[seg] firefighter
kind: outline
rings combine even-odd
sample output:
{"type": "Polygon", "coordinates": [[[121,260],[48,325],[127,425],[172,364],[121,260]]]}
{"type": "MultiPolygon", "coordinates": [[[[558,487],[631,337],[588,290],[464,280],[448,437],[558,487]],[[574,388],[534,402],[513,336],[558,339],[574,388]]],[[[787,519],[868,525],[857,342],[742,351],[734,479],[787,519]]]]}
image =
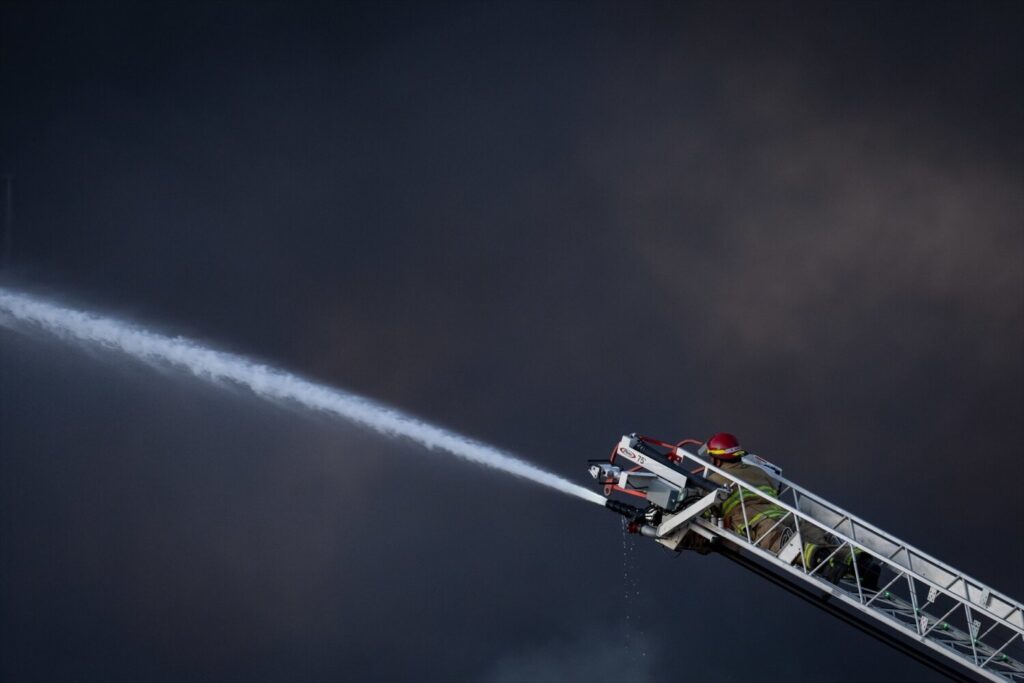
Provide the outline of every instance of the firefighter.
{"type": "MultiPolygon", "coordinates": [[[[725,526],[762,548],[776,555],[789,543],[796,529],[792,516],[787,517],[787,511],[773,502],[779,495],[776,481],[762,468],[742,461],[746,452],[731,433],[718,433],[709,439],[701,450],[711,457],[712,464],[756,489],[757,494],[734,484],[730,480],[715,472],[709,473],[707,478],[720,485],[733,487],[716,512],[723,520],[725,526]]],[[[798,556],[793,563],[813,570],[827,560],[827,565],[818,570],[831,582],[836,583],[853,572],[852,565],[856,558],[863,586],[877,588],[878,566],[866,555],[860,560],[860,551],[846,547],[835,553],[838,545],[833,538],[816,525],[803,522],[798,525],[803,546],[802,559],[798,556]]]]}

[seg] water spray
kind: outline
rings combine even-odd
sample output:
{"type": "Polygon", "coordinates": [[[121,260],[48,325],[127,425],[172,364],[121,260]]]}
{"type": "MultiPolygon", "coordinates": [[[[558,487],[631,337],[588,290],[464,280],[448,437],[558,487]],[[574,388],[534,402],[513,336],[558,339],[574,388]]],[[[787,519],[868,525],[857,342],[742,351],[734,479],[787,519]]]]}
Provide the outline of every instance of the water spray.
{"type": "Polygon", "coordinates": [[[440,450],[465,460],[484,465],[600,505],[606,504],[602,496],[496,448],[415,418],[400,411],[346,391],[314,382],[241,356],[209,348],[186,338],[161,335],[124,321],[72,309],[0,287],[0,326],[46,333],[71,342],[105,348],[142,360],[183,370],[198,378],[215,382],[224,381],[246,388],[256,395],[272,401],[282,401],[341,418],[387,436],[411,440],[431,450],[440,450]]]}

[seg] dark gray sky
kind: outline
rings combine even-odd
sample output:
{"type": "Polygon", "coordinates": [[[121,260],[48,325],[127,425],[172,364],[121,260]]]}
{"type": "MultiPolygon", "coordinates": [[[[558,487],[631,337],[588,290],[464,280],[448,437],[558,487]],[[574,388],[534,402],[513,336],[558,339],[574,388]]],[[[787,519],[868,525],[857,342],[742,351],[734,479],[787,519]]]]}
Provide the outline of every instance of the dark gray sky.
{"type": "MultiPolygon", "coordinates": [[[[678,439],[728,429],[802,483],[1016,598],[1024,596],[1020,443],[1024,440],[1024,115],[1022,14],[1019,3],[462,3],[2,3],[0,10],[0,171],[15,175],[14,245],[0,282],[214,343],[346,387],[510,450],[578,482],[624,431],[678,439]]],[[[131,363],[0,330],[0,679],[15,681],[740,681],[755,676],[792,680],[933,680],[927,670],[715,557],[673,556],[622,538],[618,520],[592,506],[482,469],[131,363]],[[701,659],[681,665],[680,649],[701,659]]]]}

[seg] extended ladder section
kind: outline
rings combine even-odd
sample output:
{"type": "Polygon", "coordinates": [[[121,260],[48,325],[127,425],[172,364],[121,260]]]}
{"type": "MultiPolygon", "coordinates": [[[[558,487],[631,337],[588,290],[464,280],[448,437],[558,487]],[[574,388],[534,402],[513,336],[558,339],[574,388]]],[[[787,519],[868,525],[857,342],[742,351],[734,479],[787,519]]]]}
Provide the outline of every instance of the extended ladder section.
{"type": "Polygon", "coordinates": [[[612,455],[627,459],[633,466],[620,474],[612,489],[648,499],[667,511],[655,525],[645,525],[642,533],[675,550],[690,533],[701,536],[724,553],[863,629],[953,677],[1024,682],[1024,607],[1015,601],[773,472],[772,476],[778,483],[777,497],[769,495],[680,446],[633,435],[623,437],[612,455]],[[751,523],[740,534],[710,515],[715,501],[738,490],[744,520],[750,519],[746,507],[768,501],[785,512],[755,538],[751,523]],[[826,532],[835,546],[829,557],[807,559],[801,535],[812,533],[812,527],[826,532]],[[849,563],[849,574],[838,579],[830,570],[836,558],[857,556],[859,560],[849,563]],[[779,528],[786,530],[784,543],[767,543],[779,528]],[[706,478],[713,471],[729,484],[714,484],[706,478]],[[869,563],[875,568],[873,577],[861,576],[869,563]],[[682,504],[669,501],[668,495],[677,495],[682,504]]]}

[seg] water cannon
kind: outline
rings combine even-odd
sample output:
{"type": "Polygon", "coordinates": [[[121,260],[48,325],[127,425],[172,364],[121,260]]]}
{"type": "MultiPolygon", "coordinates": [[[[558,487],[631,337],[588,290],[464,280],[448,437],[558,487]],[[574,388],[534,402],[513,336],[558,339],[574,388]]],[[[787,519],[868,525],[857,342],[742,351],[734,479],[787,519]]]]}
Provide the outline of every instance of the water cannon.
{"type": "Polygon", "coordinates": [[[608,509],[621,515],[628,519],[627,531],[652,538],[657,538],[657,531],[656,520],[660,520],[661,512],[654,506],[650,506],[646,510],[615,499],[608,498],[605,505],[608,509]]]}
{"type": "Polygon", "coordinates": [[[613,499],[607,499],[605,505],[608,509],[621,515],[632,521],[644,519],[645,511],[641,508],[613,499]]]}
{"type": "Polygon", "coordinates": [[[623,437],[607,461],[591,461],[587,469],[592,478],[602,486],[607,508],[629,519],[628,531],[652,538],[672,549],[677,549],[690,528],[689,521],[702,514],[718,500],[721,487],[703,477],[682,468],[675,447],[632,434],[623,437]],[[645,504],[642,508],[619,499],[627,496],[645,504]]]}

